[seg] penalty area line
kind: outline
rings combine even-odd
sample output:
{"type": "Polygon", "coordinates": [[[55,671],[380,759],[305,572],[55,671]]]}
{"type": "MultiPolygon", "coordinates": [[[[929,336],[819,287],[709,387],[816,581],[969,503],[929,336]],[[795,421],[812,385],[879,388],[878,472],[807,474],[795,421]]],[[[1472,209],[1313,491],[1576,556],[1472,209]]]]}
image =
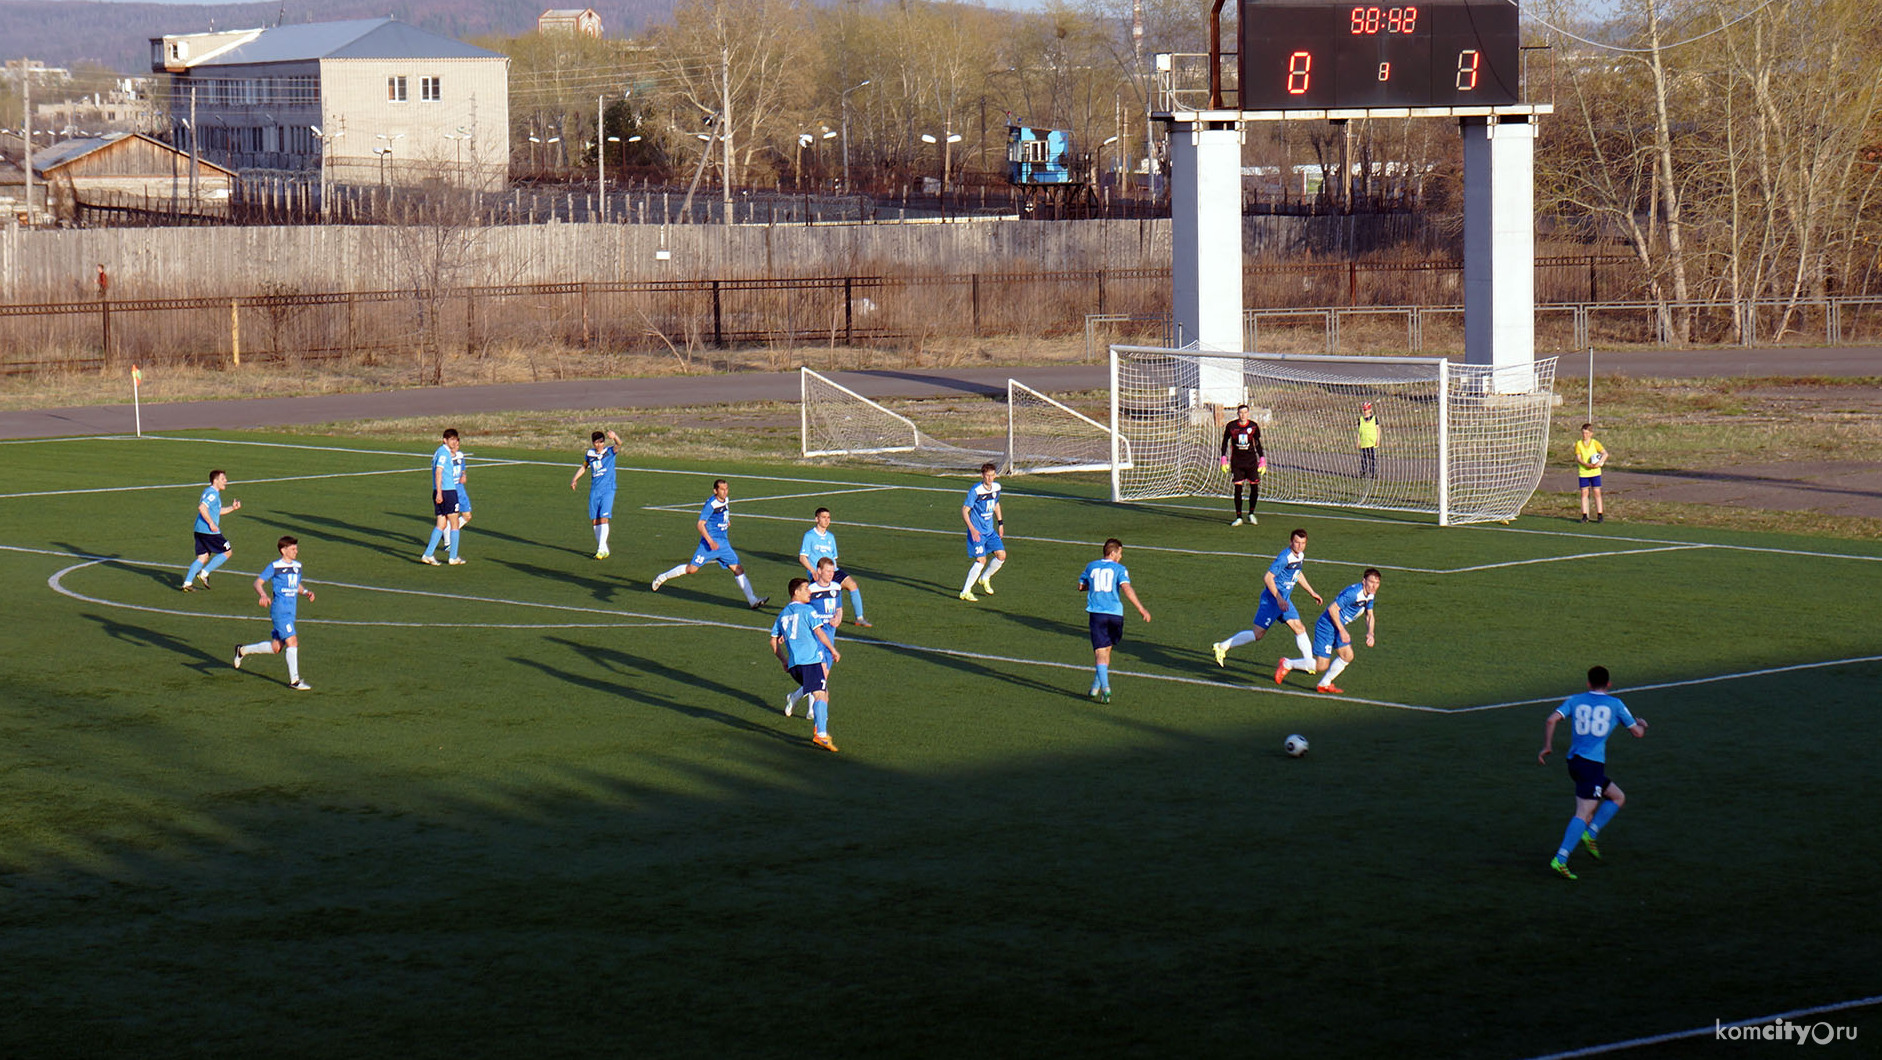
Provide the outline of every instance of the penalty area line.
{"type": "Polygon", "coordinates": [[[1729,1029],[1758,1026],[1782,1020],[1795,1020],[1800,1017],[1815,1016],[1882,1004],[1882,994],[1868,997],[1804,1008],[1764,1016],[1719,1023],[1712,1028],[1702,1027],[1666,1033],[1531,1057],[1529,1060],[1570,1060],[1699,1037],[1729,1029]]]}
{"type": "MultiPolygon", "coordinates": [[[[1724,682],[1794,672],[1882,661],[1882,654],[1800,664],[1636,686],[1611,690],[1614,695],[1628,694],[1724,682]]],[[[1500,709],[1510,707],[1539,705],[1559,702],[1568,697],[1561,695],[1547,697],[1449,709],[1444,712],[1458,714],[1500,709]]]]}

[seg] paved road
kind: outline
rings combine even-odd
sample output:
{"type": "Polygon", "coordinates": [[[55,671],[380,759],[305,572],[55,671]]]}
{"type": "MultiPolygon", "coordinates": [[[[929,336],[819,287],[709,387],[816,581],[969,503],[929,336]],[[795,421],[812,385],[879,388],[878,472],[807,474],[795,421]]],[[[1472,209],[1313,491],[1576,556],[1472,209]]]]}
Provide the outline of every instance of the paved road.
{"type": "MultiPolygon", "coordinates": [[[[447,417],[474,413],[605,408],[652,408],[764,401],[796,401],[799,391],[796,373],[743,373],[724,375],[412,389],[356,394],[145,404],[143,429],[153,432],[198,429],[244,429],[396,417],[447,417]]],[[[1610,352],[1596,352],[1596,374],[1676,378],[1704,376],[1882,376],[1882,348],[1610,352]]],[[[987,368],[923,371],[880,370],[830,373],[834,380],[871,398],[1003,394],[1009,376],[1045,392],[1099,389],[1108,384],[1108,369],[1102,365],[1069,365],[1038,368],[987,368]]],[[[41,410],[0,411],[0,439],[128,433],[134,424],[128,404],[41,410]]],[[[1557,369],[1563,378],[1585,374],[1586,358],[1570,355],[1557,369]]]]}

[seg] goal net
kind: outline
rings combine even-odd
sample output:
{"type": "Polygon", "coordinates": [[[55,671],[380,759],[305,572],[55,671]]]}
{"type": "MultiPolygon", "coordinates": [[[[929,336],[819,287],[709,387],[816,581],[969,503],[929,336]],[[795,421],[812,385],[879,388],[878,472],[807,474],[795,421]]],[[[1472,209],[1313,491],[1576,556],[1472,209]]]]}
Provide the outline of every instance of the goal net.
{"type": "Polygon", "coordinates": [[[1009,378],[1005,405],[987,401],[983,410],[952,407],[943,429],[949,437],[946,441],[898,413],[813,370],[801,367],[801,451],[805,457],[860,457],[879,462],[939,470],[974,470],[991,460],[1009,474],[1074,471],[1107,472],[1116,459],[1129,466],[1130,443],[1121,440],[1114,446],[1111,429],[1093,415],[1102,416],[1109,397],[1092,395],[1088,413],[1009,378]]]}
{"type": "Polygon", "coordinates": [[[1134,461],[1113,471],[1113,499],[1134,500],[1181,496],[1227,496],[1231,485],[1218,459],[1223,431],[1242,403],[1260,425],[1268,466],[1260,485],[1263,500],[1433,513],[1441,525],[1509,519],[1519,514],[1541,480],[1552,406],[1555,358],[1504,368],[1452,364],[1441,358],[1348,357],[1246,353],[1112,346],[1112,422],[1118,437],[1129,442],[1134,461]],[[1362,407],[1369,403],[1377,426],[1377,446],[1369,453],[1360,448],[1362,407]]]}
{"type": "MultiPolygon", "coordinates": [[[[1125,467],[1131,466],[1130,443],[1119,438],[1115,447],[1113,430],[1091,416],[1015,380],[1009,379],[1007,407],[1008,427],[1006,470],[1012,473],[1109,472],[1115,463],[1125,467]]],[[[1098,391],[1097,404],[1108,404],[1108,398],[1098,391]]],[[[1093,411],[1103,416],[1103,409],[1094,406],[1093,411]]]]}

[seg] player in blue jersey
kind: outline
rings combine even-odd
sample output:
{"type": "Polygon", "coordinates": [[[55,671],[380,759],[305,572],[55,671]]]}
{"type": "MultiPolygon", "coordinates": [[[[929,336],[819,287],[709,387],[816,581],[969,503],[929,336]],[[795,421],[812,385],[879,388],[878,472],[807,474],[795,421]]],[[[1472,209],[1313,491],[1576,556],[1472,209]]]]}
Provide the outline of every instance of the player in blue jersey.
{"type": "Polygon", "coordinates": [[[571,491],[576,490],[583,473],[589,473],[591,480],[588,506],[597,543],[595,559],[606,559],[609,555],[608,541],[612,507],[614,502],[616,489],[616,461],[620,439],[612,429],[605,431],[594,431],[591,435],[591,447],[584,453],[583,462],[571,481],[571,491]],[[602,447],[604,439],[610,443],[602,447]]]}
{"type": "Polygon", "coordinates": [[[1633,715],[1619,699],[1609,694],[1610,674],[1604,666],[1594,666],[1587,672],[1588,691],[1570,697],[1545,717],[1544,741],[1537,760],[1544,764],[1552,751],[1555,731],[1559,720],[1570,719],[1572,732],[1567,763],[1575,788],[1575,811],[1549,867],[1571,881],[1578,877],[1568,869],[1568,860],[1578,840],[1597,861],[1601,859],[1597,836],[1626,802],[1624,794],[1605,774],[1605,752],[1607,737],[1619,726],[1638,738],[1644,737],[1648,722],[1633,715]]]}
{"type": "Polygon", "coordinates": [[[729,484],[722,478],[713,481],[712,494],[702,508],[696,524],[700,540],[691,560],[665,571],[653,580],[651,587],[656,593],[668,581],[681,575],[695,573],[707,563],[716,562],[733,574],[751,609],[761,609],[770,598],[758,598],[729,540],[729,484]]]}
{"type": "MultiPolygon", "coordinates": [[[[834,564],[839,557],[834,533],[830,531],[831,515],[829,508],[819,507],[814,514],[815,525],[804,533],[800,546],[799,560],[811,577],[815,578],[818,560],[828,557],[834,564]]],[[[854,625],[865,628],[873,626],[864,616],[862,595],[854,578],[838,565],[834,570],[835,581],[843,589],[849,591],[855,612],[854,625]]]]}
{"type": "Polygon", "coordinates": [[[1316,604],[1324,606],[1325,602],[1304,576],[1304,555],[1308,536],[1306,529],[1296,529],[1291,533],[1288,548],[1279,553],[1264,575],[1258,607],[1250,628],[1212,645],[1217,665],[1225,667],[1227,653],[1231,648],[1260,640],[1275,621],[1284,621],[1294,633],[1302,658],[1293,660],[1283,659],[1276,671],[1276,682],[1281,683],[1288,669],[1296,668],[1312,672],[1314,668],[1311,643],[1299,614],[1289,598],[1296,583],[1314,597],[1316,604]]]}
{"type": "Polygon", "coordinates": [[[800,692],[812,696],[813,744],[832,752],[838,750],[829,736],[828,723],[829,696],[826,684],[829,666],[825,660],[838,661],[841,656],[828,636],[816,612],[809,604],[810,581],[798,576],[789,581],[790,602],[780,613],[770,630],[771,649],[783,664],[788,674],[797,681],[800,692]]]}
{"type": "Polygon", "coordinates": [[[261,653],[279,653],[285,649],[290,688],[301,691],[311,690],[311,686],[301,679],[298,666],[298,637],[296,619],[298,598],[304,594],[311,603],[316,594],[302,584],[302,566],[298,559],[298,540],[291,536],[282,536],[277,543],[279,558],[262,571],[254,583],[260,605],[270,611],[271,639],[236,647],[232,665],[239,670],[246,655],[261,653]]]}
{"type": "Polygon", "coordinates": [[[462,452],[457,454],[455,467],[457,482],[458,508],[458,518],[460,530],[472,520],[473,508],[468,488],[468,466],[465,462],[462,452]]]}
{"type": "Polygon", "coordinates": [[[463,465],[458,431],[453,428],[442,431],[442,442],[433,453],[431,470],[434,499],[435,527],[420,561],[428,565],[440,565],[434,554],[440,543],[448,538],[448,564],[460,565],[466,562],[459,555],[461,523],[457,488],[463,465]]]}
{"type": "Polygon", "coordinates": [[[996,464],[988,462],[981,466],[981,481],[970,488],[962,504],[962,517],[968,529],[967,551],[973,563],[959,596],[963,601],[978,602],[972,591],[977,581],[982,593],[992,595],[991,578],[1003,565],[1007,556],[1002,540],[1003,514],[1000,503],[1001,486],[997,481],[998,469],[996,464]]]}
{"type": "Polygon", "coordinates": [[[1347,627],[1363,613],[1366,620],[1365,646],[1375,647],[1375,599],[1381,580],[1380,571],[1367,567],[1360,581],[1345,588],[1318,618],[1313,634],[1313,652],[1315,671],[1323,674],[1316,686],[1316,691],[1331,694],[1345,694],[1333,682],[1354,660],[1352,637],[1347,627]]]}
{"type": "MultiPolygon", "coordinates": [[[[842,624],[841,585],[836,578],[837,569],[833,560],[824,556],[817,561],[809,587],[808,603],[820,619],[821,627],[833,646],[837,638],[837,629],[842,624]]],[[[796,702],[807,694],[801,686],[788,695],[784,712],[787,717],[792,716],[796,702]]],[[[827,687],[829,672],[833,670],[835,659],[829,651],[824,654],[827,687]]]]}
{"type": "Polygon", "coordinates": [[[1100,558],[1089,563],[1079,577],[1078,590],[1087,594],[1088,625],[1094,653],[1095,673],[1089,696],[1105,703],[1110,702],[1109,664],[1112,648],[1121,642],[1123,635],[1123,610],[1120,595],[1129,600],[1146,623],[1151,622],[1151,615],[1140,602],[1130,582],[1129,572],[1121,562],[1123,545],[1119,539],[1109,538],[1103,544],[1100,558]]]}
{"type": "Polygon", "coordinates": [[[221,493],[228,485],[226,472],[218,468],[211,472],[208,485],[200,495],[194,527],[195,557],[179,588],[185,592],[193,591],[198,581],[203,589],[210,589],[209,575],[226,562],[232,554],[232,547],[220,530],[220,517],[243,507],[238,499],[226,507],[221,504],[221,493]]]}

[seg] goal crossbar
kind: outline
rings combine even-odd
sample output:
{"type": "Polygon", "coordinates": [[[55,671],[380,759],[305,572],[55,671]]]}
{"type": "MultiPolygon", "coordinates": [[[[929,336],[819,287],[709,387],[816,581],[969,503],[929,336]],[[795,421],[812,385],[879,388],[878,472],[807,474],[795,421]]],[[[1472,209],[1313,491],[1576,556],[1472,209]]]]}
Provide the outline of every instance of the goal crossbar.
{"type": "Polygon", "coordinates": [[[1129,443],[1117,437],[1112,428],[1056,399],[1014,379],[1007,380],[1008,431],[1006,467],[1008,471],[1030,473],[1109,472],[1119,466],[1129,467],[1130,461],[1129,443]],[[1030,436],[1022,429],[1021,419],[1029,405],[1041,406],[1057,414],[1064,422],[1047,427],[1043,438],[1030,436]]]}

